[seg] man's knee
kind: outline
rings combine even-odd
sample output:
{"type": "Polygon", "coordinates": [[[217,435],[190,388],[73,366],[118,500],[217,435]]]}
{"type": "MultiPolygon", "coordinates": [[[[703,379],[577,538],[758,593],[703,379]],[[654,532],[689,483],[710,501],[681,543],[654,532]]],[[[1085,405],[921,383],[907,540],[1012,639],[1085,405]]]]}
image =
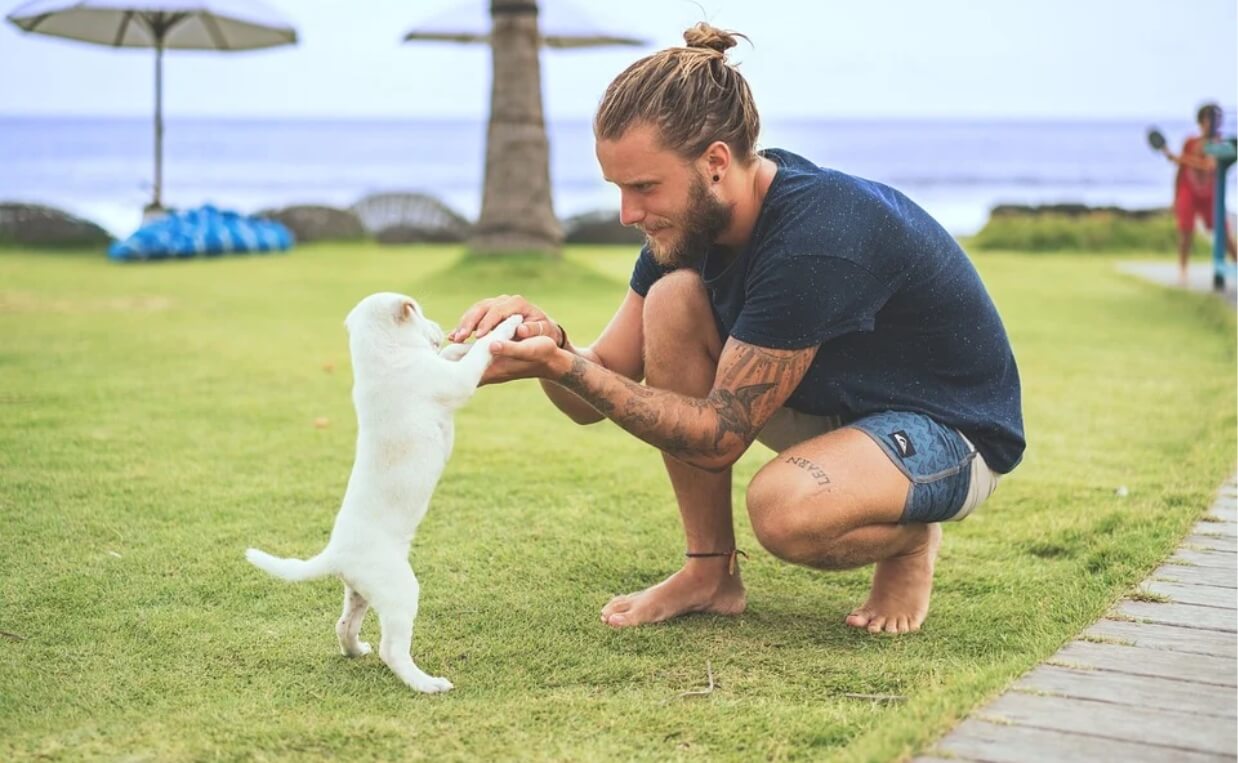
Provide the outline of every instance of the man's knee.
{"type": "Polygon", "coordinates": [[[808,487],[800,480],[788,476],[783,458],[779,457],[766,464],[757,474],[747,488],[747,507],[754,534],[765,549],[782,560],[819,569],[849,569],[856,566],[853,552],[844,539],[850,527],[840,519],[844,513],[829,493],[808,487]]]}
{"type": "Polygon", "coordinates": [[[669,388],[687,394],[703,394],[712,382],[721,346],[710,303],[699,274],[689,269],[681,269],[663,276],[650,289],[645,298],[643,318],[644,344],[643,349],[647,382],[654,386],[669,388]]]}
{"type": "Polygon", "coordinates": [[[776,459],[759,471],[747,488],[746,496],[747,508],[754,533],[763,547],[772,554],[786,561],[802,564],[815,563],[822,544],[828,540],[821,532],[820,521],[810,521],[805,515],[809,497],[780,477],[776,459]]]}
{"type": "Polygon", "coordinates": [[[711,315],[709,303],[702,279],[696,271],[688,268],[682,268],[662,276],[649,290],[644,301],[645,323],[647,327],[665,326],[679,322],[690,324],[699,320],[701,314],[711,315]]]}

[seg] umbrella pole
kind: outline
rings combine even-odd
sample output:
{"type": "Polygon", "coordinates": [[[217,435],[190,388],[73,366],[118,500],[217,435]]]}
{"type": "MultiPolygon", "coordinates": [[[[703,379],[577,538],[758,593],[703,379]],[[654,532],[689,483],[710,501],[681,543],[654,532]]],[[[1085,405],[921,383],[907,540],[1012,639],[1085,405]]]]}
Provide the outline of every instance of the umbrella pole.
{"type": "Polygon", "coordinates": [[[155,138],[155,165],[153,199],[150,209],[156,212],[161,211],[163,127],[162,108],[162,79],[163,41],[160,35],[156,40],[155,95],[155,120],[154,124],[155,138]]]}

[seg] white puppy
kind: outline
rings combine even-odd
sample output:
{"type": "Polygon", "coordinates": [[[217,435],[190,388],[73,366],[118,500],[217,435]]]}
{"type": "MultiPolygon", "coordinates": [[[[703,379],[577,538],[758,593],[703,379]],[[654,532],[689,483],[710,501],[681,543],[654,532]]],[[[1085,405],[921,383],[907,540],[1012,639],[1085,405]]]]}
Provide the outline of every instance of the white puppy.
{"type": "Polygon", "coordinates": [[[368,605],[376,609],[381,626],[380,657],[409,687],[422,692],[440,692],[454,688],[446,678],[430,676],[416,666],[411,656],[412,629],[418,609],[419,585],[408,561],[410,545],[451,452],[454,432],[453,412],[471,397],[491,359],[491,339],[510,340],[522,318],[513,315],[495,328],[490,337],[470,345],[450,345],[439,353],[444,334],[437,324],[427,319],[414,299],[399,294],[381,293],[364,298],[346,317],[354,375],[353,399],[358,420],[356,458],[343,501],[326,548],[311,560],[281,559],[252,548],[245,553],[249,562],[282,579],[296,582],[335,574],[345,582],[343,611],[335,629],[343,655],[355,657],[370,653],[371,647],[357,638],[368,605]]]}

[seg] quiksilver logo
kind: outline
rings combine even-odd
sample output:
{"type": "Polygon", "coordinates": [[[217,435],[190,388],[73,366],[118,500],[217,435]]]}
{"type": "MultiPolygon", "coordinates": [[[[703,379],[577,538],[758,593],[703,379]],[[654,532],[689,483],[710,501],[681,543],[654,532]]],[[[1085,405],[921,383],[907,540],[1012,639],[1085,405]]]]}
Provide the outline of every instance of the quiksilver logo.
{"type": "Polygon", "coordinates": [[[906,432],[901,430],[891,433],[889,436],[901,457],[905,458],[916,454],[915,447],[906,432]]]}

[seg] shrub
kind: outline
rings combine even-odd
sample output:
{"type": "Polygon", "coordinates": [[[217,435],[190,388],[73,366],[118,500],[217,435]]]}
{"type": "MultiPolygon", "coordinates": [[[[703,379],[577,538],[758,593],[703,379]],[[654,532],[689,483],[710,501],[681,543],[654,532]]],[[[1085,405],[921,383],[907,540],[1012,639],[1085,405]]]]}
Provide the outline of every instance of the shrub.
{"type": "Polygon", "coordinates": [[[98,225],[58,209],[42,205],[9,202],[0,204],[0,245],[14,245],[29,248],[93,248],[106,246],[111,240],[111,236],[98,225]]]}
{"type": "MultiPolygon", "coordinates": [[[[1102,252],[1146,251],[1174,252],[1177,248],[1178,236],[1172,211],[1163,209],[1141,210],[1125,210],[1114,207],[1088,207],[1081,205],[1057,205],[1041,207],[1000,206],[994,209],[987,224],[969,243],[975,249],[1039,252],[1065,251],[1102,252]]],[[[1196,235],[1193,251],[1205,253],[1211,251],[1211,239],[1196,235]]]]}

